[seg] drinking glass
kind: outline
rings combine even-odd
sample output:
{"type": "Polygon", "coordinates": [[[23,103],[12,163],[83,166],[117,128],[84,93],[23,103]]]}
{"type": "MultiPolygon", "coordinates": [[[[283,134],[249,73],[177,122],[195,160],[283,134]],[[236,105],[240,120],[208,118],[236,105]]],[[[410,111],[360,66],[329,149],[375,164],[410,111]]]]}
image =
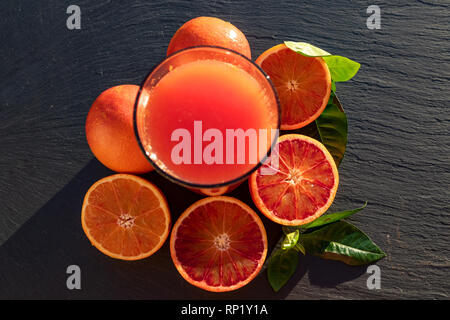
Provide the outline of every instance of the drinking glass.
{"type": "MultiPolygon", "coordinates": [[[[158,173],[170,180],[194,191],[210,196],[223,194],[232,190],[247,178],[269,157],[271,148],[275,145],[280,125],[280,106],[276,91],[270,79],[258,65],[244,56],[234,51],[224,48],[213,46],[198,46],[185,49],[174,53],[166,58],[152,69],[141,85],[134,107],[134,130],[140,147],[146,157],[158,173]],[[271,127],[266,150],[260,148],[259,161],[238,176],[218,177],[207,182],[196,181],[182,176],[169,168],[175,166],[161,160],[161,150],[156,150],[156,144],[149,138],[151,130],[159,130],[149,126],[148,118],[152,116],[152,100],[155,96],[158,85],[164,78],[172,72],[176,72],[178,68],[191,62],[207,63],[211,61],[225,62],[243,71],[257,82],[258,90],[263,96],[271,117],[271,127]]],[[[176,121],[183,118],[183,113],[191,112],[187,109],[175,115],[171,121],[176,121]]],[[[210,170],[210,164],[203,163],[196,165],[201,166],[201,173],[210,170]]],[[[233,171],[226,169],[235,164],[223,164],[223,171],[233,171]]],[[[173,144],[171,138],[167,136],[167,145],[173,144]]],[[[205,112],[205,117],[212,115],[205,112]]],[[[239,117],[239,113],[234,116],[239,117]]]]}

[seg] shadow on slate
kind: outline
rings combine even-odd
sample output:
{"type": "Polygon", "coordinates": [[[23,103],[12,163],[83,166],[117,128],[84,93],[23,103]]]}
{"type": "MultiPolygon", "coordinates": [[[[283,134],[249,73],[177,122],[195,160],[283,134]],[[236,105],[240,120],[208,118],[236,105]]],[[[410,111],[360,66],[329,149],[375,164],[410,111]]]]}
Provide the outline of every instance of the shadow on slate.
{"type": "MultiPolygon", "coordinates": [[[[327,260],[309,255],[300,255],[298,267],[296,271],[290,280],[278,292],[273,294],[273,298],[278,299],[284,298],[297,286],[299,281],[308,273],[309,282],[314,289],[314,286],[330,288],[335,287],[340,284],[357,278],[366,272],[367,266],[350,266],[338,261],[327,260]]],[[[302,299],[301,292],[297,289],[296,299],[302,299]]],[[[302,287],[304,288],[310,291],[307,287],[302,287]]]]}
{"type": "MultiPolygon", "coordinates": [[[[80,215],[84,194],[94,182],[113,173],[100,164],[97,160],[93,159],[60,191],[29,219],[0,249],[0,298],[5,299],[222,299],[264,299],[275,298],[264,271],[247,286],[234,292],[216,294],[204,291],[189,284],[179,275],[170,258],[169,241],[156,253],[147,259],[129,262],[117,260],[107,257],[91,246],[81,227],[80,215]],[[81,290],[68,290],[66,286],[67,277],[66,270],[69,265],[78,265],[81,270],[81,290]]],[[[168,181],[154,172],[142,176],[153,182],[163,191],[169,201],[173,222],[191,204],[204,196],[192,192],[168,181]]],[[[274,247],[281,233],[280,227],[263,218],[269,237],[270,248],[274,247]]],[[[244,183],[230,194],[251,204],[247,184],[244,183]]]]}
{"type": "Polygon", "coordinates": [[[341,283],[356,279],[367,271],[367,266],[349,266],[339,261],[327,260],[312,256],[305,256],[300,263],[303,263],[308,270],[308,275],[310,283],[314,286],[325,287],[334,287],[341,283]]]}
{"type": "MultiPolygon", "coordinates": [[[[156,253],[147,259],[129,262],[117,260],[107,257],[91,246],[81,227],[80,215],[84,194],[94,182],[113,173],[93,159],[59,192],[29,219],[0,249],[0,298],[5,299],[284,299],[308,269],[312,285],[332,286],[360,275],[363,271],[335,262],[327,262],[311,257],[302,257],[299,268],[291,281],[278,294],[273,292],[268,282],[265,270],[246,286],[234,292],[220,293],[206,292],[187,283],[178,273],[173,264],[170,256],[169,241],[156,253]],[[81,270],[81,290],[69,290],[65,284],[68,276],[66,272],[68,265],[78,265],[81,270]]],[[[154,172],[142,175],[157,185],[164,193],[169,201],[173,222],[189,205],[203,197],[171,182],[154,172]]],[[[268,235],[270,254],[281,234],[281,228],[262,216],[268,235]]],[[[248,183],[244,182],[229,195],[245,201],[255,210],[248,191],[248,183]]]]}

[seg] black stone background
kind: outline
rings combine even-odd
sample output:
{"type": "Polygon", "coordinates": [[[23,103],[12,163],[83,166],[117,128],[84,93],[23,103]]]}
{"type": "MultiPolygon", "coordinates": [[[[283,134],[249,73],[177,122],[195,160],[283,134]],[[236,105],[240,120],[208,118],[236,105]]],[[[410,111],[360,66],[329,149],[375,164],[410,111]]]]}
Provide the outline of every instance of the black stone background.
{"type": "MultiPolygon", "coordinates": [[[[450,158],[448,95],[450,72],[449,2],[444,0],[354,1],[187,1],[85,1],[47,1],[0,1],[0,46],[0,298],[74,299],[78,298],[149,299],[389,299],[424,298],[448,299],[450,266],[448,253],[450,158]],[[170,259],[168,242],[151,258],[135,262],[116,261],[103,255],[91,246],[81,230],[80,213],[83,196],[93,182],[112,173],[94,159],[85,140],[84,123],[89,107],[99,93],[112,86],[128,83],[139,84],[149,69],[163,58],[172,34],[187,20],[200,15],[216,16],[232,22],[248,36],[254,58],[268,48],[285,40],[310,42],[333,53],[359,61],[363,67],[351,82],[337,84],[337,92],[349,118],[349,139],[346,155],[340,168],[340,187],[331,211],[355,208],[368,201],[367,208],[349,220],[366,232],[388,255],[378,263],[381,269],[381,290],[367,290],[366,267],[351,267],[339,262],[322,260],[308,256],[301,258],[300,267],[292,280],[277,294],[271,290],[264,271],[246,287],[231,293],[216,294],[203,291],[190,285],[179,276],[170,259]],[[66,287],[66,267],[72,264],[79,265],[82,271],[82,289],[70,291],[66,287]],[[366,9],[371,3],[381,6],[381,30],[368,30],[366,9]],[[71,3],[81,7],[81,30],[68,30],[66,9],[71,3]]],[[[145,175],[167,194],[174,219],[189,205],[201,197],[152,174],[145,175]]],[[[263,219],[269,234],[270,246],[274,246],[280,235],[280,227],[263,219]]],[[[251,203],[246,183],[230,194],[251,203]]]]}

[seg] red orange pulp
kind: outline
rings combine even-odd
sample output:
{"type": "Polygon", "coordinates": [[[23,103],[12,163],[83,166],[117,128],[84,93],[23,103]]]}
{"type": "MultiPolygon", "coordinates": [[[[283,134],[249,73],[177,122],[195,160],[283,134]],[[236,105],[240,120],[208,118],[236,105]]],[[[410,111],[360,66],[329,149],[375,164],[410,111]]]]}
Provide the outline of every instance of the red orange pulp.
{"type": "Polygon", "coordinates": [[[185,210],[173,227],[170,242],[171,255],[177,269],[184,279],[196,286],[205,290],[219,292],[235,290],[249,283],[258,273],[262,267],[267,253],[267,238],[264,226],[257,214],[249,207],[239,200],[230,197],[218,196],[203,199],[195,203],[185,210]]]}
{"type": "Polygon", "coordinates": [[[268,161],[250,176],[249,182],[250,192],[255,204],[262,213],[275,222],[285,225],[301,225],[313,221],[325,212],[333,202],[338,187],[339,179],[338,172],[334,161],[331,155],[323,144],[312,138],[297,134],[288,134],[280,137],[270,159],[275,157],[279,159],[277,168],[273,166],[274,161],[268,161]],[[272,174],[262,174],[262,170],[272,170],[272,174]]]}
{"type": "Polygon", "coordinates": [[[262,54],[257,58],[256,62],[270,77],[277,91],[280,100],[281,110],[281,129],[286,130],[297,129],[306,126],[317,118],[325,108],[328,102],[331,90],[331,78],[329,70],[324,60],[320,57],[307,57],[293,51],[284,44],[280,44],[269,49],[262,54]]]}
{"type": "Polygon", "coordinates": [[[168,206],[164,197],[157,187],[151,183],[139,177],[126,174],[117,174],[102,179],[93,184],[85,195],[82,210],[82,227],[86,235],[93,245],[103,253],[113,258],[125,260],[137,260],[150,256],[160,248],[168,237],[171,220],[168,206]]]}

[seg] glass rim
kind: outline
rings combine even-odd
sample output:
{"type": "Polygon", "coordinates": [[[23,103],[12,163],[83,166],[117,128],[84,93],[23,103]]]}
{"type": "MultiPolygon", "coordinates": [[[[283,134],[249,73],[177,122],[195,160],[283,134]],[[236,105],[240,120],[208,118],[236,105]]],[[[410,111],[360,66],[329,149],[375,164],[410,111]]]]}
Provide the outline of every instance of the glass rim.
{"type": "Polygon", "coordinates": [[[244,55],[234,50],[223,47],[211,45],[203,45],[199,46],[188,47],[172,53],[161,60],[151,68],[144,78],[139,87],[138,93],[135,100],[133,112],[133,127],[136,139],[141,150],[156,172],[171,181],[183,186],[199,189],[212,189],[226,187],[235,184],[244,180],[247,178],[261,166],[268,158],[276,144],[278,139],[281,122],[281,108],[279,98],[276,90],[270,78],[260,66],[244,55]],[[278,119],[276,128],[270,130],[278,130],[278,134],[276,134],[268,150],[263,158],[251,169],[245,173],[231,180],[213,184],[205,184],[189,182],[181,179],[163,170],[148,156],[140,138],[137,126],[137,111],[141,95],[144,87],[147,81],[154,71],[169,59],[169,58],[187,51],[192,51],[201,48],[211,48],[220,50],[230,52],[246,60],[258,70],[268,82],[275,98],[277,109],[278,119]]]}

